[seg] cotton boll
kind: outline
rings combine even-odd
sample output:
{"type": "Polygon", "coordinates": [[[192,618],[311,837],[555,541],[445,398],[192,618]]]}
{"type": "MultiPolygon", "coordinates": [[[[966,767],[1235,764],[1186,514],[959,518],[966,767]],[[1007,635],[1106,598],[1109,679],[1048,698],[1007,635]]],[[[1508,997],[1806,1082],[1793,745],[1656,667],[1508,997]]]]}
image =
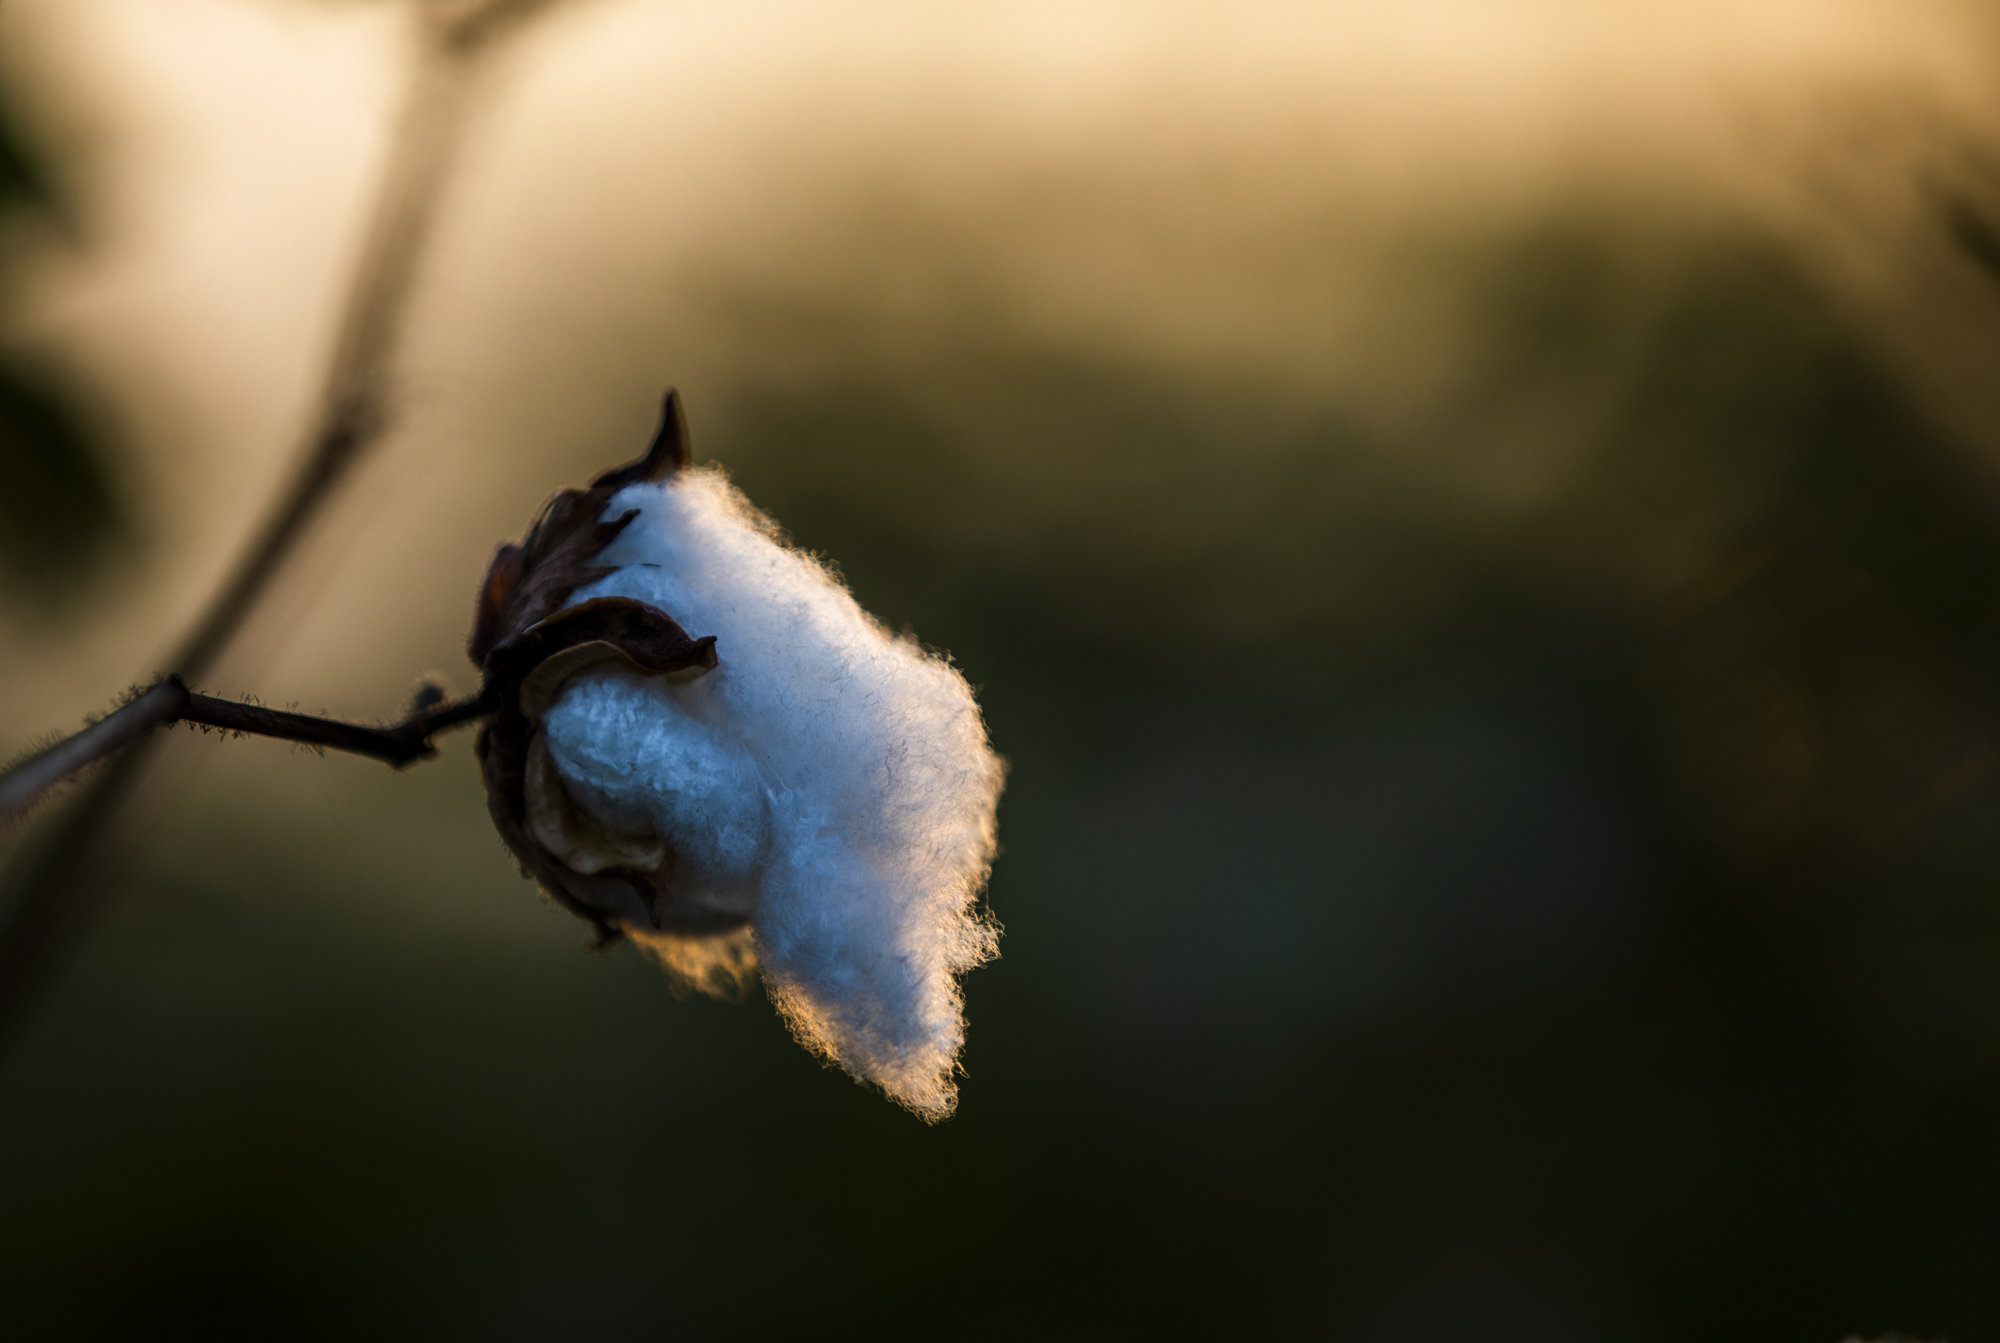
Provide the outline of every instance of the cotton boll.
{"type": "Polygon", "coordinates": [[[702,721],[686,701],[712,692],[710,685],[678,684],[620,666],[571,680],[542,720],[550,754],[573,798],[614,829],[653,833],[666,839],[680,859],[675,878],[730,885],[753,881],[770,833],[764,781],[745,745],[724,728],[702,721]]]}
{"type": "MultiPolygon", "coordinates": [[[[958,975],[995,954],[997,929],[975,906],[993,857],[1002,765],[990,748],[971,689],[948,662],[883,629],[814,558],[780,544],[775,527],[711,468],[621,489],[601,516],[638,515],[595,560],[613,571],[571,595],[571,602],[625,596],[661,609],[686,629],[716,637],[717,666],[684,684],[603,665],[576,674],[542,720],[548,751],[573,800],[615,831],[650,830],[671,846],[690,881],[755,884],[753,942],[770,995],[801,1040],[929,1119],[950,1113],[963,1026],[958,975]]],[[[693,978],[727,978],[685,938],[666,955],[695,956],[693,978]]]]}
{"type": "Polygon", "coordinates": [[[686,427],[677,394],[668,391],[659,430],[644,456],[551,497],[520,542],[499,546],[482,581],[466,651],[483,676],[480,703],[491,715],[475,746],[494,824],[529,876],[605,942],[628,936],[659,960],[676,987],[730,993],[761,968],[773,1000],[801,1040],[928,1119],[950,1112],[963,1030],[958,975],[994,954],[998,928],[976,908],[994,850],[994,816],[1002,773],[966,683],[946,661],[884,631],[814,559],[791,550],[718,472],[687,470],[686,427]]]}

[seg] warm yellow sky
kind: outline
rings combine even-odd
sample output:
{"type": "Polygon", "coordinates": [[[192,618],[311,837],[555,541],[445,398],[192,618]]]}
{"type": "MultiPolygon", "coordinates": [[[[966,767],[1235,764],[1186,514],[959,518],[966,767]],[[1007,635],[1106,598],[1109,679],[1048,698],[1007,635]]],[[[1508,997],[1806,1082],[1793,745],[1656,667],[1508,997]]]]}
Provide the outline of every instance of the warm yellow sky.
{"type": "MultiPolygon", "coordinates": [[[[419,289],[404,364],[405,423],[294,593],[285,653],[262,670],[301,696],[353,713],[454,651],[464,598],[492,540],[517,530],[539,497],[645,427],[658,383],[678,381],[700,417],[702,389],[851,354],[842,344],[772,343],[746,295],[807,310],[860,311],[881,359],[954,323],[996,322],[1020,338],[1260,385],[1391,427],[1421,418],[1474,346],[1451,258],[1472,239],[1527,226],[1559,204],[1665,234],[1745,227],[1779,240],[1861,312],[1943,416],[1980,430],[1995,318],[1935,229],[1936,182],[1994,191],[1995,30],[1973,7],[1934,2],[1548,3],[1263,4],[649,4],[573,4],[502,60],[419,289]],[[346,634],[388,589],[405,590],[374,642],[346,634]]],[[[103,394],[141,500],[149,559],[76,626],[9,634],[0,694],[44,707],[45,722],[8,717],[6,742],[70,721],[138,674],[189,615],[294,454],[407,68],[407,37],[394,6],[242,0],[12,0],[0,13],[0,69],[34,124],[75,153],[84,240],[13,236],[13,334],[52,353],[103,394]]],[[[1439,462],[1497,500],[1533,500],[1563,461],[1529,452],[1492,464],[1439,462]]]]}

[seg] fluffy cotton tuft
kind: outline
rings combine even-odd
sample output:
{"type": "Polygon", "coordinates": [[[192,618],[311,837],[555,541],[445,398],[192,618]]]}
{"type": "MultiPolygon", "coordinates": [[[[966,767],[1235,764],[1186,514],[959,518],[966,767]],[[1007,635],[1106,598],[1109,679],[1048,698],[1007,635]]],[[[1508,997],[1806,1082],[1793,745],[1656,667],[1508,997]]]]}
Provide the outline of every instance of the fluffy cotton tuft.
{"type": "Polygon", "coordinates": [[[950,1113],[964,1032],[958,975],[996,954],[997,927],[976,907],[995,851],[995,815],[1003,772],[967,683],[948,662],[885,630],[815,558],[782,545],[773,525],[712,467],[622,489],[603,516],[641,512],[597,562],[620,567],[570,600],[622,595],[659,607],[694,635],[716,635],[719,665],[698,680],[676,681],[603,665],[575,676],[542,719],[550,755],[573,799],[616,831],[658,833],[677,853],[674,882],[756,893],[750,938],[689,939],[637,932],[682,984],[724,992],[758,966],[773,1000],[801,1041],[928,1119],[950,1113]]]}

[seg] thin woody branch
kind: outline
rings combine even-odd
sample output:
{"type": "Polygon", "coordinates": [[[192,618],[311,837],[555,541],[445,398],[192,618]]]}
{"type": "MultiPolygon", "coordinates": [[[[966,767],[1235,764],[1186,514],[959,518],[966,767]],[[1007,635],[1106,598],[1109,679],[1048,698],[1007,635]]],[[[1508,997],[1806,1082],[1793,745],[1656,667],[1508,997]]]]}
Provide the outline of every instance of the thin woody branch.
{"type": "MultiPolygon", "coordinates": [[[[299,471],[168,662],[189,676],[206,676],[243,627],[306,532],[359,462],[384,435],[393,420],[392,371],[401,326],[439,208],[471,118],[475,77],[484,56],[557,0],[439,0],[422,14],[424,47],[348,295],[338,339],[299,471]]],[[[29,848],[0,878],[0,1046],[17,1023],[50,960],[114,884],[125,825],[152,746],[143,727],[39,845],[29,848]]],[[[0,823],[18,808],[0,806],[0,823]]]]}
{"type": "Polygon", "coordinates": [[[419,712],[391,727],[373,727],[188,692],[186,705],[178,720],[230,731],[285,740],[367,756],[399,768],[436,754],[431,738],[441,730],[469,722],[492,712],[484,695],[419,712]]]}
{"type": "Polygon", "coordinates": [[[162,724],[174,721],[186,709],[189,693],[177,677],[154,685],[109,715],[25,761],[0,777],[0,823],[6,823],[30,808],[63,781],[132,744],[162,724]]]}
{"type": "Polygon", "coordinates": [[[159,726],[182,722],[367,756],[400,768],[436,753],[432,738],[439,732],[492,714],[489,694],[441,704],[423,703],[398,725],[378,727],[270,708],[190,691],[179,676],[167,676],[112,713],[0,776],[0,824],[28,809],[65,780],[134,743],[159,726]]]}

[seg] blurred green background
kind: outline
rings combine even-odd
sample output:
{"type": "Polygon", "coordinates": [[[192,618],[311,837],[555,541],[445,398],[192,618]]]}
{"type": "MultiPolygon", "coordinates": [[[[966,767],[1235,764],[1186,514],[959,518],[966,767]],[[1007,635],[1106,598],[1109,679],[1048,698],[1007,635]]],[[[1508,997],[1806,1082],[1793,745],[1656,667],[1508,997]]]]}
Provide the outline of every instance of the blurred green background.
{"type": "MultiPolygon", "coordinates": [[[[697,443],[885,620],[956,656],[1011,767],[990,904],[1006,927],[1002,960],[970,976],[962,1108],[932,1130],[799,1052],[764,1002],[683,1001],[629,948],[601,956],[516,874],[487,823],[466,739],[406,774],[258,742],[176,744],[124,882],[0,1062],[0,1332],[9,1337],[1312,1337],[1378,1343],[2000,1335],[2000,420],[1984,404],[2000,332],[1990,108],[1951,92],[1993,35],[1956,6],[1690,10],[1667,57],[1648,21],[1547,4],[1433,27],[1274,10],[1171,19],[1100,5],[1094,27],[1041,8],[916,21],[895,6],[850,25],[774,8],[715,37],[702,10],[603,4],[551,22],[495,79],[413,318],[400,428],[214,688],[358,716],[392,714],[418,673],[454,661],[485,554],[550,491],[637,450],[659,385],[683,387],[697,443]]],[[[202,3],[167,23],[115,2],[10,15],[6,238],[11,322],[0,458],[7,748],[65,728],[150,669],[290,461],[406,51],[390,7],[202,3]],[[201,136],[268,108],[274,148],[201,136]],[[149,140],[178,87],[213,98],[149,140]]]]}

